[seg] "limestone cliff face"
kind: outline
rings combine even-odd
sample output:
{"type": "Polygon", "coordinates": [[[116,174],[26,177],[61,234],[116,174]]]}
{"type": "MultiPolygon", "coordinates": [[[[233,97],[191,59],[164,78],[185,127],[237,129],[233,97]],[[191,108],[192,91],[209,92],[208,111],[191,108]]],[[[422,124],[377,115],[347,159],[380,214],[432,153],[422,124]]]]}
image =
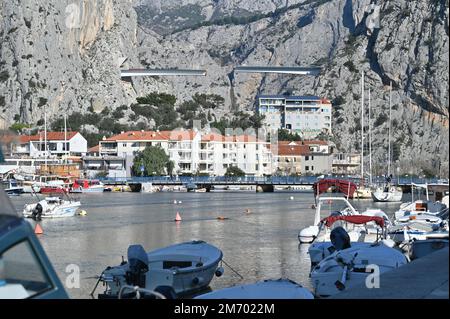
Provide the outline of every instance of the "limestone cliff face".
{"type": "Polygon", "coordinates": [[[437,159],[448,162],[448,122],[449,110],[448,83],[448,0],[332,0],[274,0],[254,1],[232,0],[179,0],[157,1],[144,0],[128,1],[110,0],[48,1],[50,0],[0,2],[0,106],[2,117],[10,124],[16,116],[22,122],[36,123],[42,117],[44,104],[55,114],[91,108],[99,112],[106,106],[113,108],[134,103],[136,98],[153,91],[175,94],[179,102],[190,99],[194,93],[214,93],[226,98],[224,107],[213,112],[216,119],[235,110],[253,111],[256,94],[316,94],[334,100],[333,127],[337,144],[345,151],[359,151],[361,93],[360,80],[362,71],[366,72],[366,89],[371,89],[375,161],[385,162],[387,145],[388,85],[392,82],[394,156],[400,166],[408,168],[410,161],[431,163],[437,159]],[[206,77],[161,77],[134,79],[130,82],[121,81],[119,74],[121,68],[143,68],[201,68],[209,71],[206,77]],[[307,66],[316,64],[322,68],[322,73],[316,77],[250,74],[235,74],[231,71],[237,65],[307,66]],[[224,20],[228,16],[244,19],[224,20]]]}
{"type": "Polygon", "coordinates": [[[0,48],[2,80],[0,82],[0,98],[3,117],[10,121],[15,117],[22,122],[34,123],[42,118],[44,104],[49,108],[49,113],[56,116],[61,111],[71,112],[78,110],[82,111],[91,106],[98,106],[128,104],[130,100],[127,89],[120,80],[119,71],[119,64],[127,57],[133,58],[136,41],[136,15],[129,1],[101,0],[61,1],[22,1],[1,1],[0,6],[0,48]]]}

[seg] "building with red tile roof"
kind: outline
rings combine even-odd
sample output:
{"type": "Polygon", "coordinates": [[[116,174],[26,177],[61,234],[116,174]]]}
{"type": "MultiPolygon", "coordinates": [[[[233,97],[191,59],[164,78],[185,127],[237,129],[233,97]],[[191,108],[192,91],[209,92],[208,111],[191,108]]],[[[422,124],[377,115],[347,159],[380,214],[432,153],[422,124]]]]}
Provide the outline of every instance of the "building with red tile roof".
{"type": "Polygon", "coordinates": [[[34,135],[19,135],[16,140],[12,148],[11,155],[16,156],[26,156],[34,158],[42,158],[46,157],[53,158],[60,158],[63,156],[83,156],[87,151],[87,141],[80,133],[75,131],[61,132],[46,132],[42,131],[34,135]]]}
{"type": "Polygon", "coordinates": [[[99,143],[99,155],[117,156],[130,159],[126,165],[129,169],[132,164],[132,159],[136,153],[142,151],[149,146],[162,147],[175,164],[175,171],[181,174],[206,173],[212,175],[223,175],[229,166],[237,166],[250,175],[272,174],[272,159],[268,143],[251,135],[224,135],[212,132],[203,132],[191,130],[175,130],[173,131],[128,131],[108,138],[104,137],[99,143]]]}

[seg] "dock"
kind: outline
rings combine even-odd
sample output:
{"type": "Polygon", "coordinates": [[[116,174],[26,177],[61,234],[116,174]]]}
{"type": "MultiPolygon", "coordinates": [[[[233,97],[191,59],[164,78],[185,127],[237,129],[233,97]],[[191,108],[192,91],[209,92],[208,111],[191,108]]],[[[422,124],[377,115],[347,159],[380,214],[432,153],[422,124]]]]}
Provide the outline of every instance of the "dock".
{"type": "Polygon", "coordinates": [[[429,255],[425,256],[397,269],[385,273],[380,276],[380,288],[367,289],[364,284],[353,287],[336,295],[328,299],[449,299],[449,248],[444,248],[429,255]]]}

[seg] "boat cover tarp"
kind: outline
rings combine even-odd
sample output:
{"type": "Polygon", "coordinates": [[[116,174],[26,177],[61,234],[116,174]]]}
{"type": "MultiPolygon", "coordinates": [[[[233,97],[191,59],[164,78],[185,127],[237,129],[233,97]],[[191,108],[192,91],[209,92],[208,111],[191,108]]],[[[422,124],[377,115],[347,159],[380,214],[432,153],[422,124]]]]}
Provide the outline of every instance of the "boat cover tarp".
{"type": "Polygon", "coordinates": [[[353,198],[354,193],[357,189],[357,185],[354,183],[350,181],[337,179],[322,179],[315,183],[314,183],[313,187],[315,196],[317,196],[325,192],[331,187],[336,186],[339,191],[340,192],[351,198],[353,198]]]}
{"type": "Polygon", "coordinates": [[[369,222],[374,222],[381,227],[384,227],[385,223],[384,219],[381,217],[376,216],[354,215],[351,215],[347,216],[331,216],[324,218],[321,222],[325,223],[326,227],[331,227],[335,222],[339,220],[355,224],[365,224],[369,222]]]}

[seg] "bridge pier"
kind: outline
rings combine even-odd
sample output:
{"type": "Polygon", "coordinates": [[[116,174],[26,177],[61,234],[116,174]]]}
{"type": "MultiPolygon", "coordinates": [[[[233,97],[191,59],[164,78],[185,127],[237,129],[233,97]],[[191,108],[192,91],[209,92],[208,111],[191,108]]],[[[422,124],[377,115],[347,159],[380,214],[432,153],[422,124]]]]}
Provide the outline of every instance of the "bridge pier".
{"type": "Polygon", "coordinates": [[[274,192],[274,185],[270,184],[263,184],[261,185],[257,185],[256,187],[256,191],[257,193],[264,192],[274,192]]]}

